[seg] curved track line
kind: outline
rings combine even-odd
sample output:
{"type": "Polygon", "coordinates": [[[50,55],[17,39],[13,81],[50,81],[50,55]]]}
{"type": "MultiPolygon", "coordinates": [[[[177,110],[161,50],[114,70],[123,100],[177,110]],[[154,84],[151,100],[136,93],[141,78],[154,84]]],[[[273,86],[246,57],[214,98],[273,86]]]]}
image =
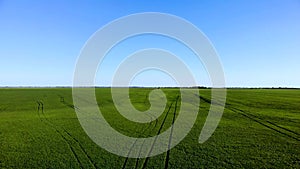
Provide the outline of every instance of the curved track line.
{"type": "Polygon", "coordinates": [[[66,143],[68,146],[73,156],[77,162],[80,168],[83,168],[83,166],[80,161],[78,157],[73,148],[67,140],[65,136],[63,136],[63,134],[56,128],[53,125],[47,118],[44,113],[44,106],[43,102],[39,101],[37,101],[38,105],[38,114],[40,114],[40,109],[42,113],[41,113],[46,121],[44,122],[48,125],[54,129],[61,137],[66,143]]]}
{"type": "MultiPolygon", "coordinates": [[[[96,163],[95,163],[85,150],[80,142],[73,136],[63,127],[61,127],[64,132],[68,135],[69,135],[69,137],[75,141],[79,146],[84,155],[86,156],[89,161],[93,166],[93,168],[97,169],[96,163]]],[[[60,98],[60,102],[66,106],[72,109],[76,109],[77,108],[73,105],[66,102],[65,101],[64,97],[60,95],[58,95],[60,98]]]]}

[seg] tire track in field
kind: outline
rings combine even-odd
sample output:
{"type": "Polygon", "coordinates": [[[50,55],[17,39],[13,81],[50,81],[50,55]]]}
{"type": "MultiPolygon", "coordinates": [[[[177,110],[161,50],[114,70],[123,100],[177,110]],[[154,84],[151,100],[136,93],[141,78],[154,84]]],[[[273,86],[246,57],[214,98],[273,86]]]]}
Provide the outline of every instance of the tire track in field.
{"type": "MultiPolygon", "coordinates": [[[[155,129],[158,123],[158,119],[154,116],[152,114],[152,120],[154,117],[155,121],[155,124],[150,131],[150,133],[155,129]]],[[[145,139],[142,144],[139,152],[139,156],[140,156],[142,149],[143,146],[145,142],[145,139]]],[[[139,158],[136,159],[135,168],[137,168],[139,163],[139,158]]],[[[151,123],[150,125],[146,128],[150,128],[151,127],[151,123]]]]}
{"type": "Polygon", "coordinates": [[[85,150],[80,142],[75,138],[68,132],[65,130],[64,131],[79,145],[79,146],[82,151],[89,160],[91,164],[92,164],[95,169],[97,169],[97,167],[95,163],[85,150]]]}
{"type": "MultiPolygon", "coordinates": [[[[151,114],[147,114],[151,119],[155,119],[155,124],[153,128],[152,129],[152,130],[157,126],[158,122],[158,120],[151,114]]],[[[151,120],[150,125],[149,123],[148,127],[144,128],[141,132],[142,134],[146,131],[151,127],[154,120],[151,120]]],[[[122,166],[122,168],[126,168],[127,163],[129,159],[130,158],[127,157],[124,162],[122,166]]],[[[129,156],[129,155],[132,151],[132,150],[135,145],[137,141],[138,140],[136,140],[131,147],[128,153],[128,157],[129,156]]],[[[64,99],[61,95],[57,95],[60,97],[61,102],[64,102],[65,104],[64,99]]],[[[81,98],[78,98],[88,103],[91,103],[89,102],[88,101],[81,98]]],[[[66,106],[73,108],[73,104],[71,107],[70,105],[70,104],[66,106]]],[[[99,106],[98,103],[97,106],[99,106]]],[[[147,97],[146,98],[147,100],[147,97]]]]}
{"type": "MultiPolygon", "coordinates": [[[[203,100],[205,103],[218,105],[220,106],[224,106],[222,105],[217,102],[211,102],[211,100],[202,96],[198,95],[194,95],[197,97],[199,97],[200,101],[203,100]]],[[[219,160],[220,159],[216,156],[208,154],[205,154],[208,156],[213,159],[219,160]]],[[[241,162],[237,160],[236,162],[241,166],[242,166],[242,163],[241,162]]],[[[200,157],[201,156],[195,155],[193,153],[193,157],[194,156],[200,157]]],[[[225,152],[222,153],[227,153],[225,154],[229,155],[229,153],[225,151],[225,152]]],[[[225,162],[231,164],[233,163],[229,161],[228,161],[229,162],[225,162]]],[[[227,102],[226,105],[229,105],[227,102]]]]}
{"type": "Polygon", "coordinates": [[[43,121],[40,114],[41,105],[40,101],[36,101],[37,105],[38,103],[38,109],[37,107],[38,111],[38,116],[41,122],[42,121],[43,121]]]}
{"type": "MultiPolygon", "coordinates": [[[[151,121],[148,126],[149,127],[147,127],[141,132],[140,137],[142,137],[142,134],[145,132],[151,127],[154,120],[152,119],[155,119],[155,123],[154,127],[150,130],[150,132],[153,131],[156,126],[157,126],[158,120],[156,117],[151,114],[147,114],[151,119],[151,121]]],[[[128,155],[129,157],[129,155],[132,151],[132,150],[138,139],[137,138],[131,147],[123,164],[122,169],[125,169],[127,162],[129,159],[128,155]]],[[[135,168],[137,168],[139,162],[139,158],[137,158],[136,161],[135,168]]],[[[143,141],[142,145],[139,152],[139,156],[141,153],[141,151],[145,141],[143,141]]]]}
{"type": "MultiPolygon", "coordinates": [[[[266,120],[264,121],[268,123],[269,123],[269,124],[277,127],[290,133],[293,133],[295,135],[300,136],[300,134],[287,128],[280,126],[276,124],[275,123],[268,120],[266,120]]],[[[252,114],[247,114],[250,116],[252,116],[252,118],[256,118],[262,121],[263,121],[265,120],[263,119],[252,114]]],[[[246,113],[246,112],[240,109],[236,108],[231,108],[241,112],[246,113]]]]}
{"type": "MultiPolygon", "coordinates": [[[[286,128],[278,125],[268,120],[265,121],[277,127],[287,131],[291,133],[295,133],[293,134],[300,136],[300,134],[296,132],[286,128]]],[[[261,118],[260,117],[260,119],[261,119],[261,118]]]]}
{"type": "Polygon", "coordinates": [[[40,119],[41,117],[41,113],[45,120],[45,123],[55,130],[61,137],[66,143],[68,146],[73,156],[77,162],[80,168],[83,168],[83,166],[78,157],[73,148],[68,141],[64,135],[50,122],[47,118],[44,113],[44,106],[43,102],[39,101],[37,101],[38,107],[38,112],[40,119]]]}
{"type": "MultiPolygon", "coordinates": [[[[73,136],[63,127],[62,126],[62,130],[68,135],[69,135],[69,137],[75,141],[79,146],[84,155],[86,156],[89,161],[93,166],[93,168],[97,169],[97,168],[96,164],[88,154],[84,148],[83,147],[81,143],[73,136]]],[[[65,102],[64,97],[60,95],[59,94],[60,100],[60,102],[66,106],[74,110],[79,108],[77,108],[77,107],[69,103],[65,102]]]]}
{"type": "MultiPolygon", "coordinates": [[[[300,134],[284,127],[282,127],[268,120],[266,120],[266,121],[261,118],[258,117],[252,114],[248,113],[243,110],[234,107],[233,108],[231,104],[227,104],[226,108],[243,116],[265,127],[283,135],[290,138],[294,139],[298,141],[300,141],[300,138],[293,136],[292,134],[299,136],[300,136],[300,134]]],[[[198,96],[200,99],[207,103],[212,104],[210,100],[201,96],[198,96]]]]}
{"type": "MultiPolygon", "coordinates": [[[[60,95],[57,95],[60,97],[60,101],[67,106],[73,109],[77,108],[75,107],[74,106],[69,104],[65,104],[66,102],[64,101],[64,97],[60,95]]],[[[153,128],[152,127],[151,131],[156,127],[158,123],[158,119],[157,119],[151,114],[147,114],[151,119],[155,119],[155,124],[153,128]]],[[[151,120],[150,124],[145,129],[140,132],[143,133],[146,131],[152,126],[153,120],[151,120]]],[[[130,158],[127,157],[124,162],[122,166],[122,168],[125,168],[129,159],[130,158]]],[[[128,157],[129,156],[129,155],[132,151],[132,150],[135,145],[137,141],[138,140],[136,140],[131,147],[128,153],[128,157]]],[[[81,98],[77,98],[80,99],[88,103],[91,103],[89,102],[88,101],[81,98]]],[[[97,106],[99,106],[98,103],[97,106]]]]}
{"type": "MultiPolygon", "coordinates": [[[[168,110],[159,129],[152,145],[148,154],[148,156],[150,155],[152,151],[158,137],[158,136],[160,133],[165,123],[167,117],[174,103],[175,102],[177,102],[177,99],[176,101],[172,102],[168,109],[168,110]]],[[[142,166],[143,169],[145,169],[146,166],[150,158],[151,157],[146,157],[146,158],[142,166]]],[[[136,166],[137,168],[137,165],[136,166]]]]}
{"type": "MultiPolygon", "coordinates": [[[[262,120],[256,116],[248,114],[244,111],[239,109],[233,108],[229,109],[245,117],[262,125],[276,132],[286,136],[290,138],[294,139],[298,141],[300,141],[300,139],[289,134],[285,132],[281,131],[270,125],[268,125],[262,122],[264,120],[262,120]]],[[[286,131],[288,130],[283,129],[286,131]]],[[[275,125],[276,127],[278,126],[276,125],[275,125]]],[[[273,123],[268,123],[271,124],[273,123]]],[[[279,127],[282,128],[284,127],[279,127]]]]}
{"type": "Polygon", "coordinates": [[[170,157],[169,157],[171,149],[171,144],[173,133],[173,125],[175,121],[176,113],[177,109],[177,105],[179,97],[180,96],[177,96],[175,106],[173,117],[172,122],[171,131],[169,139],[168,150],[166,156],[165,165],[165,169],[166,169],[168,168],[169,160],[170,157]]]}
{"type": "MultiPolygon", "coordinates": [[[[132,151],[133,149],[133,148],[137,142],[138,141],[138,137],[132,145],[128,153],[127,152],[127,156],[122,166],[122,169],[125,169],[127,163],[129,159],[129,157],[128,157],[132,151]]],[[[154,117],[147,114],[151,119],[151,121],[148,126],[149,127],[143,128],[145,129],[141,131],[140,138],[144,132],[151,127],[153,120],[152,120],[154,117]]],[[[154,120],[157,121],[157,119],[154,120]]]]}
{"type": "Polygon", "coordinates": [[[59,95],[58,95],[60,98],[60,102],[64,104],[66,106],[70,108],[75,110],[76,109],[80,109],[78,107],[74,106],[74,105],[67,102],[65,102],[65,100],[63,96],[59,95]]]}

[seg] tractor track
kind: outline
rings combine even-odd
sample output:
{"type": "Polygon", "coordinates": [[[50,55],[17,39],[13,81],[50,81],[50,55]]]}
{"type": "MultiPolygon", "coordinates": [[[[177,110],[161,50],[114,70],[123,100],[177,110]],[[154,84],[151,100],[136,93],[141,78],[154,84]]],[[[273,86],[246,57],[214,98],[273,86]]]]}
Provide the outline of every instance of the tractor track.
{"type": "MultiPolygon", "coordinates": [[[[265,120],[266,123],[269,123],[271,125],[276,126],[276,127],[286,131],[290,133],[292,133],[298,136],[300,136],[300,134],[296,132],[286,128],[278,125],[268,120],[265,120]]],[[[247,115],[253,117],[251,118],[256,118],[262,121],[264,121],[262,118],[256,116],[251,114],[247,114],[247,115]]],[[[246,112],[240,109],[236,108],[233,108],[230,110],[235,109],[233,110],[239,111],[245,113],[246,113],[246,112]]]]}
{"type": "Polygon", "coordinates": [[[79,146],[82,151],[93,166],[95,169],[97,169],[97,167],[95,163],[85,150],[80,142],[75,138],[68,132],[65,130],[64,131],[79,145],[79,146]]]}
{"type": "MultiPolygon", "coordinates": [[[[286,136],[290,138],[294,139],[298,141],[300,141],[300,139],[280,130],[275,128],[276,126],[277,128],[277,125],[271,126],[272,125],[274,124],[270,123],[268,124],[272,124],[270,125],[268,125],[262,122],[266,122],[265,121],[261,119],[256,116],[245,113],[245,111],[239,109],[233,108],[229,109],[251,120],[256,122],[269,129],[271,129],[271,130],[286,136]]],[[[286,128],[281,127],[279,128],[283,128],[284,131],[289,131],[285,129],[286,128]]]]}
{"type": "Polygon", "coordinates": [[[171,144],[173,133],[173,127],[174,127],[173,125],[175,121],[176,113],[177,109],[177,105],[179,97],[180,96],[177,96],[175,106],[173,117],[172,122],[171,131],[169,139],[168,150],[166,154],[165,167],[165,169],[169,168],[168,167],[170,155],[171,148],[171,144]]]}
{"type": "MultiPolygon", "coordinates": [[[[159,129],[152,145],[148,154],[148,158],[147,156],[142,166],[143,169],[145,169],[148,162],[150,158],[149,155],[150,155],[152,151],[158,136],[160,133],[165,123],[167,117],[174,103],[175,102],[177,102],[178,98],[180,97],[178,96],[176,100],[177,101],[173,101],[169,107],[167,112],[159,129]]],[[[176,113],[175,110],[174,112],[176,113]]],[[[136,166],[137,168],[137,165],[136,166]]]]}
{"type": "Polygon", "coordinates": [[[64,104],[66,106],[70,108],[75,110],[76,109],[80,109],[78,107],[74,106],[74,105],[69,103],[65,101],[63,96],[59,95],[58,95],[60,98],[60,102],[64,104]]]}
{"type": "MultiPolygon", "coordinates": [[[[252,114],[248,113],[243,110],[234,107],[233,108],[231,104],[226,104],[226,108],[247,118],[269,129],[280,134],[298,141],[300,141],[300,138],[293,136],[292,134],[299,136],[300,136],[300,134],[296,132],[291,130],[284,127],[282,127],[268,120],[265,120],[252,114]]],[[[208,99],[201,96],[198,96],[200,99],[207,103],[211,104],[211,101],[208,99]]],[[[212,104],[214,104],[213,102],[212,104]]]]}
{"type": "MultiPolygon", "coordinates": [[[[200,99],[200,102],[202,100],[206,103],[211,104],[215,104],[220,106],[224,106],[216,102],[211,102],[211,100],[199,95],[194,95],[200,99]]],[[[213,155],[210,155],[208,154],[206,155],[213,159],[219,159],[219,158],[213,155]]],[[[236,161],[241,165],[242,167],[242,163],[240,161],[236,161]]],[[[192,156],[200,157],[200,156],[192,154],[194,155],[192,156]]],[[[225,152],[223,152],[227,154],[229,153],[225,152]]],[[[227,105],[229,105],[228,103],[227,105]]]]}
{"type": "Polygon", "coordinates": [[[80,161],[72,146],[70,144],[64,135],[50,122],[47,118],[44,113],[44,105],[42,101],[37,101],[38,107],[38,111],[39,117],[44,116],[42,117],[46,120],[44,122],[56,131],[65,142],[68,146],[68,147],[80,168],[83,168],[83,166],[80,161]]]}
{"type": "MultiPolygon", "coordinates": [[[[129,156],[132,151],[132,150],[136,143],[138,139],[138,137],[132,145],[128,153],[127,152],[127,156],[122,166],[122,169],[125,169],[127,163],[129,159],[129,156]]],[[[143,130],[141,132],[140,136],[142,136],[142,134],[150,128],[153,121],[154,120],[151,120],[151,121],[148,126],[149,127],[147,127],[143,130]]],[[[155,118],[154,117],[150,115],[148,115],[151,119],[155,118]]],[[[156,122],[157,125],[157,119],[155,120],[156,122]]]]}
{"type": "Polygon", "coordinates": [[[36,101],[36,102],[38,105],[38,111],[37,109],[38,113],[37,113],[40,120],[41,121],[43,121],[42,117],[41,119],[40,110],[42,105],[40,101],[36,101]]]}
{"type": "MultiPolygon", "coordinates": [[[[96,163],[95,163],[85,150],[80,142],[73,136],[63,127],[62,126],[62,130],[73,140],[78,144],[80,148],[83,153],[87,158],[89,161],[93,166],[93,168],[97,169],[96,163]]],[[[73,105],[66,102],[65,103],[64,97],[59,95],[60,99],[60,102],[66,106],[74,110],[77,109],[79,109],[73,105]]]]}
{"type": "Polygon", "coordinates": [[[296,132],[291,130],[278,125],[268,120],[265,121],[277,127],[287,131],[296,135],[300,136],[300,134],[296,132]]]}
{"type": "MultiPolygon", "coordinates": [[[[176,114],[177,104],[177,102],[179,97],[178,95],[176,101],[173,102],[171,104],[169,107],[167,112],[161,125],[158,132],[159,135],[165,123],[167,117],[174,103],[175,102],[176,104],[173,118],[173,122],[174,124],[176,114]]],[[[76,138],[75,138],[68,132],[64,129],[63,129],[67,135],[68,134],[74,141],[76,141],[84,153],[85,153],[87,157],[94,166],[94,168],[97,168],[94,164],[92,160],[85,151],[82,146],[76,138]]],[[[58,95],[60,98],[61,103],[62,103],[66,106],[73,109],[78,109],[78,108],[71,104],[66,103],[64,97],[60,95],[58,95]]],[[[151,123],[155,122],[155,123],[154,127],[150,130],[152,131],[155,129],[158,123],[158,119],[155,119],[155,121],[154,120],[150,122],[150,124],[140,133],[143,133],[149,129],[152,125],[151,123]]],[[[166,155],[165,168],[169,167],[168,166],[169,157],[170,151],[168,151],[166,155]]],[[[122,166],[122,169],[125,169],[129,159],[127,156],[122,166]]],[[[137,138],[136,140],[131,147],[128,153],[128,157],[131,152],[137,141],[137,138]]],[[[143,164],[143,168],[145,168],[149,159],[149,157],[147,157],[144,162],[143,164]]],[[[157,138],[158,137],[156,137],[148,154],[150,154],[151,153],[157,138]]],[[[168,146],[170,146],[171,142],[172,133],[173,127],[172,127],[168,146]]],[[[137,158],[136,161],[135,168],[138,168],[139,160],[139,158],[137,158]]],[[[151,114],[147,115],[150,116],[151,119],[156,118],[151,115],[151,114]]],[[[141,153],[142,148],[141,148],[139,153],[141,153]]],[[[143,141],[143,143],[142,146],[144,143],[143,141]]]]}
{"type": "MultiPolygon", "coordinates": [[[[155,123],[154,127],[151,128],[150,132],[152,132],[156,127],[158,123],[158,119],[152,116],[152,118],[155,118],[155,123]]],[[[137,158],[136,161],[135,165],[135,169],[139,168],[138,167],[139,162],[139,158],[137,158]]],[[[144,140],[141,147],[139,152],[139,156],[140,156],[142,149],[143,146],[145,142],[145,140],[144,140]]],[[[151,125],[150,124],[148,128],[150,128],[151,125]]]]}
{"type": "MultiPolygon", "coordinates": [[[[138,139],[137,138],[131,147],[125,160],[123,164],[122,169],[125,169],[126,167],[126,165],[129,159],[129,157],[128,157],[132,150],[138,139]]],[[[155,119],[155,124],[150,131],[150,132],[154,130],[158,123],[158,119],[157,119],[151,114],[147,114],[151,119],[155,119]]],[[[154,120],[151,120],[150,124],[142,131],[140,136],[151,127],[154,120]]],[[[137,168],[138,167],[139,159],[138,157],[136,160],[135,168],[137,168]]],[[[142,144],[141,149],[140,147],[139,155],[140,155],[143,145],[145,141],[142,144]]]]}
{"type": "Polygon", "coordinates": [[[76,160],[80,167],[80,168],[84,168],[81,162],[80,161],[78,156],[75,151],[73,146],[71,145],[72,141],[73,140],[79,147],[81,151],[86,156],[89,161],[90,164],[92,164],[93,168],[97,169],[96,165],[95,164],[91,158],[87,153],[83,147],[78,140],[69,133],[65,128],[59,129],[45,116],[44,111],[44,106],[43,102],[39,101],[37,101],[38,107],[38,114],[40,118],[40,120],[45,122],[48,125],[54,129],[61,137],[66,143],[71,151],[73,156],[76,160]],[[69,140],[66,136],[65,135],[69,136],[69,140]],[[43,117],[43,118],[41,117],[42,115],[43,117]]]}
{"type": "MultiPolygon", "coordinates": [[[[65,100],[63,96],[59,95],[58,96],[60,97],[60,101],[67,106],[73,109],[77,108],[76,107],[70,104],[68,104],[63,100],[65,100]]],[[[141,135],[142,134],[146,131],[152,126],[153,120],[151,120],[150,124],[145,129],[141,131],[141,135]]],[[[127,163],[129,159],[129,157],[126,157],[126,158],[122,166],[122,168],[126,168],[127,163]]],[[[132,151],[132,150],[135,145],[137,141],[137,138],[131,147],[129,151],[127,156],[129,156],[129,155],[132,151]]],[[[158,121],[159,120],[155,119],[155,124],[153,128],[152,127],[151,131],[157,126],[158,122],[158,121]]],[[[153,119],[156,118],[152,115],[150,114],[146,114],[152,119],[153,119]]],[[[85,100],[84,101],[89,103],[91,103],[85,100]]],[[[80,97],[79,99],[81,99],[80,97]]]]}
{"type": "MultiPolygon", "coordinates": [[[[126,167],[126,165],[129,159],[129,157],[127,156],[122,166],[122,169],[125,169],[126,167]]],[[[171,105],[169,107],[163,122],[162,125],[163,125],[168,114],[173,104],[172,102],[171,105]]],[[[139,168],[138,167],[139,162],[139,158],[136,159],[135,169],[139,168]]],[[[155,126],[149,131],[153,131],[157,125],[158,121],[158,119],[155,119],[155,126]]],[[[131,148],[128,153],[128,156],[131,152],[133,147],[137,141],[137,138],[136,140],[133,144],[133,146],[131,146],[131,148]]],[[[144,129],[142,133],[148,129],[149,127],[150,129],[151,123],[154,121],[151,121],[147,128],[145,130],[144,129]]],[[[139,156],[141,153],[143,145],[145,142],[145,140],[142,144],[141,149],[140,147],[139,156]]],[[[154,142],[151,148],[152,149],[155,142],[154,142]]],[[[154,118],[153,116],[150,118],[154,118]]]]}

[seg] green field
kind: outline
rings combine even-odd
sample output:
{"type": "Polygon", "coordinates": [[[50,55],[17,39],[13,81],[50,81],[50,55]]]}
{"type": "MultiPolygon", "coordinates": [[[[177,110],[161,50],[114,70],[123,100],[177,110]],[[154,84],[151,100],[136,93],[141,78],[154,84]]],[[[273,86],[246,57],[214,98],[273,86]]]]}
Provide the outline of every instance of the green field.
{"type": "MultiPolygon", "coordinates": [[[[72,101],[72,90],[68,88],[30,88],[26,89],[16,88],[2,88],[0,92],[0,168],[277,168],[300,168],[300,90],[294,89],[228,89],[226,107],[221,122],[211,138],[203,144],[198,143],[199,136],[210,106],[210,89],[200,89],[201,101],[197,121],[189,134],[183,141],[170,151],[154,157],[137,159],[121,157],[110,153],[96,145],[85,133],[81,127],[75,113],[72,101]]],[[[156,120],[147,124],[141,124],[128,121],[117,112],[111,97],[109,88],[97,88],[96,93],[99,107],[107,121],[119,132],[129,136],[138,137],[146,137],[153,136],[169,128],[177,114],[175,103],[179,93],[178,89],[163,89],[168,99],[167,110],[156,120]]],[[[152,89],[144,88],[131,88],[130,93],[131,101],[138,110],[146,110],[151,106],[147,98],[152,89]]]]}

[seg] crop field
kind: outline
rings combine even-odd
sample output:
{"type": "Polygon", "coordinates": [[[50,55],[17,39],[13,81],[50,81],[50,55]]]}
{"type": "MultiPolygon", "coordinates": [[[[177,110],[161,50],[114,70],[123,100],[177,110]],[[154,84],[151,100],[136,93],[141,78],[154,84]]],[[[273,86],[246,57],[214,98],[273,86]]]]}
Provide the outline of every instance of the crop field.
{"type": "MultiPolygon", "coordinates": [[[[210,89],[200,89],[200,107],[196,122],[187,136],[179,144],[169,151],[153,157],[145,158],[127,158],[118,156],[108,152],[93,142],[81,127],[76,115],[72,99],[72,88],[1,88],[0,93],[0,168],[300,168],[300,90],[296,89],[228,89],[226,105],[222,118],[215,132],[203,145],[198,142],[199,135],[206,119],[210,106],[210,89]]],[[[99,108],[110,125],[122,134],[134,137],[148,137],[157,135],[169,128],[177,116],[179,90],[175,88],[162,88],[168,99],[165,111],[160,117],[149,123],[143,124],[130,121],[119,114],[112,100],[110,88],[96,88],[96,95],[99,108]]],[[[148,95],[152,88],[130,88],[130,99],[137,110],[147,110],[150,106],[148,95]]]]}

